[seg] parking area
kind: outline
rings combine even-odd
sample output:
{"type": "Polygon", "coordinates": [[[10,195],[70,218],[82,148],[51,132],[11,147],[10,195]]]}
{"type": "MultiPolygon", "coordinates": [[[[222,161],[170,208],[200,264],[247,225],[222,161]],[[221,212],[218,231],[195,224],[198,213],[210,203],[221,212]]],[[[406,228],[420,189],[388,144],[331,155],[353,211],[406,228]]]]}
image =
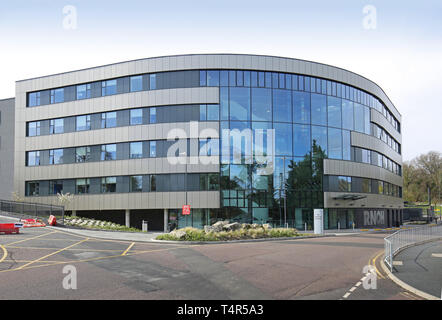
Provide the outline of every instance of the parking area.
{"type": "Polygon", "coordinates": [[[415,297],[404,294],[402,289],[380,275],[377,290],[364,290],[362,286],[354,287],[363,275],[363,267],[374,262],[382,254],[384,233],[342,235],[332,237],[244,243],[221,243],[206,245],[188,245],[102,239],[76,234],[60,229],[44,228],[23,228],[19,234],[0,235],[0,299],[204,299],[236,300],[285,299],[410,299],[415,297]],[[75,268],[77,283],[76,289],[67,289],[62,285],[68,275],[64,269],[67,265],[75,268]]]}

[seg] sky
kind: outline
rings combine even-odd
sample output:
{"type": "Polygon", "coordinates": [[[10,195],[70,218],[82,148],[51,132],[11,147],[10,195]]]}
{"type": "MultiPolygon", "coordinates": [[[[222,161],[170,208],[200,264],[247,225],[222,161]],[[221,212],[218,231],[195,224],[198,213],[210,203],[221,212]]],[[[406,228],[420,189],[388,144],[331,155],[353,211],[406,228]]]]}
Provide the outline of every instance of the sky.
{"type": "Polygon", "coordinates": [[[15,81],[40,76],[136,59],[167,55],[198,53],[235,53],[273,55],[302,59],[333,65],[355,72],[377,83],[384,91],[402,115],[402,153],[404,162],[430,151],[442,151],[442,103],[439,97],[442,91],[442,0],[403,1],[387,0],[274,0],[270,1],[252,0],[164,0],[158,1],[66,0],[16,0],[0,2],[0,99],[13,97],[15,93],[15,81]],[[62,11],[75,8],[76,20],[72,11],[62,11]]]}

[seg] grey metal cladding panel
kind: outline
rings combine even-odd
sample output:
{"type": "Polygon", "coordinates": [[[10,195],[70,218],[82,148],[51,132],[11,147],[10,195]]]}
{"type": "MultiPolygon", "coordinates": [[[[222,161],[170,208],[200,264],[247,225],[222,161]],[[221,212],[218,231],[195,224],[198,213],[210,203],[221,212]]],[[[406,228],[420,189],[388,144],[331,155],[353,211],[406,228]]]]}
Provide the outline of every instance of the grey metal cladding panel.
{"type": "Polygon", "coordinates": [[[102,95],[102,85],[101,81],[99,81],[91,83],[91,98],[101,97],[102,95]]]}
{"type": "Polygon", "coordinates": [[[102,115],[101,113],[96,113],[91,115],[91,130],[101,129],[101,125],[102,115]]]}
{"type": "Polygon", "coordinates": [[[64,119],[64,133],[75,132],[76,130],[76,117],[68,117],[64,119]]]}
{"type": "MultiPolygon", "coordinates": [[[[363,90],[365,90],[379,97],[389,108],[398,119],[400,119],[399,113],[382,89],[373,82],[359,75],[347,70],[314,62],[296,59],[280,57],[234,54],[200,54],[198,55],[190,55],[158,57],[120,63],[83,70],[33,79],[26,80],[26,82],[33,82],[32,87],[36,89],[43,88],[51,81],[56,85],[62,86],[63,82],[69,85],[73,84],[72,81],[63,81],[74,72],[79,78],[90,81],[103,80],[110,77],[114,72],[116,77],[129,76],[129,70],[136,70],[132,66],[140,66],[135,74],[155,72],[175,71],[178,60],[179,61],[189,62],[185,64],[180,64],[179,69],[185,69],[189,70],[194,69],[216,68],[227,69],[258,69],[270,71],[294,72],[309,75],[322,76],[336,81],[348,83],[363,90]],[[169,62],[174,60],[174,64],[169,62]]],[[[160,75],[159,84],[161,87],[163,81],[160,75]]],[[[19,88],[23,81],[18,81],[19,88]]]]}
{"type": "Polygon", "coordinates": [[[121,160],[128,159],[129,157],[130,148],[130,144],[128,143],[117,143],[116,146],[116,154],[117,160],[121,160]]]}
{"type": "Polygon", "coordinates": [[[97,194],[101,193],[101,178],[90,178],[90,183],[89,192],[92,194],[97,194]]]}
{"type": "Polygon", "coordinates": [[[117,117],[117,126],[119,127],[126,126],[130,125],[130,110],[119,110],[116,115],[117,117]]]}
{"type": "Polygon", "coordinates": [[[142,154],[143,158],[148,158],[149,156],[150,142],[148,141],[143,141],[142,144],[142,154]]]}
{"type": "Polygon", "coordinates": [[[43,135],[48,135],[49,133],[49,120],[42,120],[44,121],[40,121],[40,134],[43,135]]]}
{"type": "Polygon", "coordinates": [[[149,192],[150,190],[150,175],[143,175],[142,178],[142,191],[145,192],[149,192]]]}
{"type": "Polygon", "coordinates": [[[375,137],[368,135],[352,131],[351,134],[351,145],[359,147],[376,151],[386,156],[398,164],[402,164],[402,156],[395,151],[385,143],[375,137]]]}
{"type": "Polygon", "coordinates": [[[96,161],[100,161],[101,157],[101,146],[99,145],[95,145],[90,147],[90,157],[91,161],[95,162],[96,161]]]}
{"type": "Polygon", "coordinates": [[[41,151],[40,152],[40,165],[49,165],[49,150],[43,150],[41,151]]]}
{"type": "Polygon", "coordinates": [[[63,152],[63,163],[66,164],[71,164],[76,162],[76,148],[65,148],[63,152]]]}
{"type": "Polygon", "coordinates": [[[45,105],[50,104],[50,90],[42,90],[40,94],[40,103],[41,105],[45,105]]]}
{"type": "Polygon", "coordinates": [[[348,176],[357,177],[361,177],[380,180],[395,184],[395,185],[402,186],[403,184],[403,178],[383,168],[363,163],[357,163],[349,161],[339,160],[326,159],[324,162],[324,175],[348,176]]]}
{"type": "Polygon", "coordinates": [[[371,121],[379,125],[385,129],[394,139],[400,143],[402,143],[402,136],[385,117],[379,112],[375,109],[371,108],[371,121]]]}
{"type": "Polygon", "coordinates": [[[149,109],[147,108],[142,108],[142,124],[148,124],[149,122],[149,109]]]}
{"type": "Polygon", "coordinates": [[[49,194],[49,181],[40,181],[39,186],[39,192],[41,196],[44,196],[49,194]]]}
{"type": "Polygon", "coordinates": [[[75,85],[73,86],[69,86],[65,88],[64,93],[64,101],[72,101],[76,100],[76,87],[75,85]]]}
{"type": "Polygon", "coordinates": [[[75,194],[76,188],[76,180],[74,179],[66,179],[64,180],[63,181],[63,191],[64,193],[68,193],[75,194]]]}
{"type": "Polygon", "coordinates": [[[129,192],[129,182],[130,180],[128,176],[119,176],[117,177],[116,178],[116,192],[119,193],[125,193],[129,192]]]}
{"type": "Polygon", "coordinates": [[[128,93],[130,88],[129,89],[130,83],[130,78],[128,77],[124,77],[122,78],[118,78],[117,81],[117,94],[128,93]]]}

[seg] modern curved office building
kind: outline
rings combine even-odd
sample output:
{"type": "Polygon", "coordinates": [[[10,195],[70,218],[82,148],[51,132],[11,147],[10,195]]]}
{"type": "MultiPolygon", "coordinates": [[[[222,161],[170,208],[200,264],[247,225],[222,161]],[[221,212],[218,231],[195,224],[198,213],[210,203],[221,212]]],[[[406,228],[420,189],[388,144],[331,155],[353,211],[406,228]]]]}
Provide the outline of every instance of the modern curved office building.
{"type": "Polygon", "coordinates": [[[281,57],[233,54],[197,54],[148,58],[20,81],[16,82],[15,122],[14,191],[26,197],[26,201],[56,204],[58,192],[76,194],[66,208],[68,213],[105,219],[140,228],[141,220],[149,220],[149,229],[164,230],[171,221],[181,226],[201,227],[221,219],[243,222],[270,223],[276,226],[288,225],[300,229],[313,227],[313,209],[324,208],[324,225],[325,229],[386,227],[400,224],[403,205],[402,194],[401,115],[381,88],[373,82],[352,72],[320,63],[281,57]],[[182,207],[185,203],[191,206],[191,215],[182,215],[182,207]]]}

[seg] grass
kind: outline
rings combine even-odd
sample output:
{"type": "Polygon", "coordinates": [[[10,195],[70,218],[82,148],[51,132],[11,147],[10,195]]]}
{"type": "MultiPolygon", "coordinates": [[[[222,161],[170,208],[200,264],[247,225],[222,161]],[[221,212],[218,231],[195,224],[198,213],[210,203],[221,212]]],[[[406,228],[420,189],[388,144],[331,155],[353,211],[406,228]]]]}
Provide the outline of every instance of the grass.
{"type": "Polygon", "coordinates": [[[157,240],[184,241],[220,241],[239,240],[256,239],[269,238],[292,237],[302,236],[304,234],[299,234],[296,229],[289,228],[289,229],[282,228],[266,229],[262,228],[250,229],[241,229],[233,231],[209,232],[207,233],[203,230],[189,227],[178,230],[186,233],[181,239],[173,234],[163,234],[156,237],[157,240]]]}

